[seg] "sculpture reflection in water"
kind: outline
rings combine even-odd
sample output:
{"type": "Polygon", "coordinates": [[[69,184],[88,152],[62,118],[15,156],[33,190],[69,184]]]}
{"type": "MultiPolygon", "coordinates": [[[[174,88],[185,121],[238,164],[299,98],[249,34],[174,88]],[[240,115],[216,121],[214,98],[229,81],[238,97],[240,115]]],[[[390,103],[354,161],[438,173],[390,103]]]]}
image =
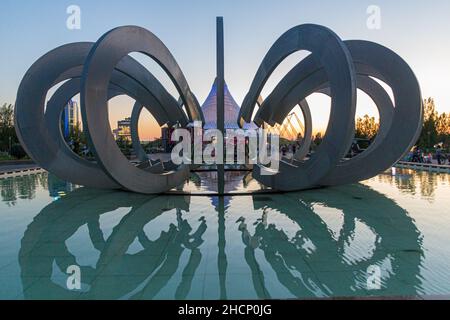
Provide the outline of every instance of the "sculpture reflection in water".
{"type": "Polygon", "coordinates": [[[364,185],[351,185],[322,191],[319,203],[316,191],[279,196],[257,195],[246,199],[252,199],[254,208],[242,208],[234,217],[233,200],[227,205],[218,200],[212,215],[204,215],[211,206],[210,200],[204,209],[196,203],[197,212],[188,212],[192,198],[175,196],[167,197],[151,197],[121,192],[79,189],[44,208],[28,227],[23,239],[19,258],[25,298],[106,298],[149,299],[162,297],[172,299],[192,298],[194,292],[200,292],[199,298],[212,298],[204,295],[205,287],[216,292],[221,299],[236,297],[236,290],[249,290],[238,283],[230,283],[234,272],[233,267],[240,264],[247,270],[246,276],[253,285],[254,294],[246,298],[323,297],[329,296],[396,295],[415,295],[421,293],[420,269],[423,256],[421,235],[407,213],[393,201],[364,185]],[[83,225],[88,226],[90,241],[100,254],[95,266],[81,266],[83,292],[70,291],[53,280],[56,266],[64,272],[69,265],[77,265],[78,257],[71,253],[65,243],[83,225]],[[100,216],[120,208],[131,208],[106,239],[99,223],[100,216]],[[342,212],[343,224],[339,234],[334,234],[322,218],[319,207],[342,212]],[[367,290],[367,268],[372,265],[382,266],[383,290],[371,292],[367,290]],[[135,254],[127,250],[137,239],[143,249],[135,254]],[[217,258],[216,270],[206,272],[208,262],[217,258]],[[157,229],[150,234],[144,230],[150,225],[157,229]],[[367,239],[371,239],[367,249],[361,248],[367,239]],[[367,238],[363,241],[355,239],[361,235],[367,238]],[[239,219],[239,215],[245,212],[250,213],[239,219]],[[171,219],[161,219],[168,214],[171,219]],[[374,238],[367,237],[373,232],[374,238]]]}
{"type": "Polygon", "coordinates": [[[148,287],[156,293],[167,284],[160,281],[154,282],[150,276],[159,280],[158,274],[170,275],[178,268],[177,261],[182,253],[187,249],[192,253],[185,270],[187,275],[177,288],[176,297],[182,299],[189,290],[192,274],[201,259],[201,254],[197,247],[203,243],[202,236],[206,229],[206,225],[203,219],[196,231],[192,233],[192,229],[187,221],[183,219],[182,212],[189,210],[189,198],[181,197],[158,197],[149,199],[145,196],[119,192],[96,192],[82,188],[57,201],[44,208],[27,229],[23,239],[19,257],[23,287],[28,288],[36,275],[43,277],[45,281],[25,292],[25,298],[74,298],[79,296],[79,292],[70,291],[52,282],[53,261],[63,272],[71,265],[77,265],[77,259],[67,250],[66,241],[82,226],[87,224],[93,245],[100,253],[96,267],[81,266],[82,281],[89,286],[89,291],[83,295],[87,298],[120,298],[127,293],[133,295],[133,291],[140,286],[142,291],[148,287]],[[178,225],[171,224],[167,231],[163,231],[155,241],[150,241],[143,230],[144,226],[164,213],[176,208],[178,225]],[[123,207],[131,207],[131,210],[114,229],[110,237],[105,239],[98,220],[102,214],[113,211],[123,207]],[[100,274],[115,276],[134,275],[132,282],[128,277],[126,282],[105,280],[100,274]],[[136,254],[127,254],[126,251],[136,238],[144,249],[136,254]]]}
{"type": "MultiPolygon", "coordinates": [[[[254,197],[254,209],[263,209],[263,215],[254,228],[254,235],[250,234],[243,218],[239,222],[243,240],[246,244],[246,258],[255,273],[260,273],[254,254],[256,248],[262,250],[266,259],[275,272],[279,281],[296,297],[301,292],[303,296],[319,297],[330,296],[361,296],[372,294],[416,295],[421,285],[419,277],[421,260],[423,256],[421,235],[406,211],[384,196],[366,186],[360,185],[351,185],[323,191],[320,202],[314,193],[304,193],[300,197],[290,194],[267,201],[266,197],[254,197]],[[334,234],[315,211],[317,205],[342,211],[343,224],[338,235],[334,234]],[[361,223],[369,228],[365,232],[373,232],[376,237],[366,253],[361,247],[359,254],[347,254],[353,242],[358,248],[365,241],[354,241],[358,234],[357,225],[361,223]],[[267,212],[279,211],[299,227],[294,236],[290,236],[274,222],[269,222],[267,212]],[[388,290],[369,292],[367,285],[367,271],[370,266],[379,266],[382,271],[382,287],[388,290]],[[347,197],[352,197],[355,201],[348,203],[347,197]]],[[[267,291],[263,278],[260,290],[267,291]]]]}

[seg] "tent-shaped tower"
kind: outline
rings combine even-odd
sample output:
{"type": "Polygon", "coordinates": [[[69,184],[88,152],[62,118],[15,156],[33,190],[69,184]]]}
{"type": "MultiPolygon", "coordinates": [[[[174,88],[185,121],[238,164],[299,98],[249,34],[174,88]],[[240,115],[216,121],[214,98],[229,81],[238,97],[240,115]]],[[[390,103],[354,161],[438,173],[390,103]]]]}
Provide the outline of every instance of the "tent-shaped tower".
{"type": "MultiPolygon", "coordinates": [[[[217,129],[217,80],[215,80],[208,96],[202,106],[202,111],[204,116],[205,122],[204,129],[217,129]]],[[[225,129],[239,129],[237,122],[238,117],[240,108],[234,99],[229,91],[227,84],[225,82],[224,91],[224,109],[225,129]]],[[[252,124],[246,124],[244,128],[246,130],[256,128],[256,126],[252,124]]]]}

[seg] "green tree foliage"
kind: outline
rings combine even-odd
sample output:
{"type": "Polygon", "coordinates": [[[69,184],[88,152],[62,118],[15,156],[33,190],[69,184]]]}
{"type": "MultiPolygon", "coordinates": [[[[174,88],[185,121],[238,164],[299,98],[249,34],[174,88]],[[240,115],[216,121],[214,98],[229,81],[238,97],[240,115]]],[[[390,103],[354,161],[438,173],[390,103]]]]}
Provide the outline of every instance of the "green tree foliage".
{"type": "Polygon", "coordinates": [[[153,141],[151,141],[142,145],[144,149],[147,153],[151,153],[160,151],[163,147],[163,143],[162,139],[156,139],[153,141]]]}
{"type": "Polygon", "coordinates": [[[80,128],[80,124],[79,124],[74,127],[74,128],[70,130],[69,135],[66,139],[66,141],[74,152],[75,153],[81,156],[83,155],[82,153],[85,148],[86,148],[87,144],[87,139],[84,133],[80,128]]]}
{"type": "Polygon", "coordinates": [[[19,144],[15,144],[11,146],[10,155],[16,159],[22,159],[26,157],[27,155],[25,151],[21,145],[19,144]]]}
{"type": "Polygon", "coordinates": [[[320,145],[323,139],[322,133],[320,132],[318,132],[315,136],[313,141],[316,145],[320,145]]]}
{"type": "Polygon", "coordinates": [[[117,144],[120,149],[125,156],[129,156],[131,155],[132,147],[132,143],[128,140],[122,137],[119,137],[116,141],[117,144]]]}
{"type": "MultiPolygon", "coordinates": [[[[450,113],[445,113],[439,114],[436,110],[435,102],[433,98],[428,98],[423,100],[424,112],[424,119],[422,131],[416,145],[421,149],[427,151],[432,151],[437,145],[441,145],[448,150],[450,146],[450,113]]],[[[376,136],[379,129],[379,124],[374,117],[370,117],[367,115],[356,120],[356,130],[355,134],[356,138],[359,138],[373,140],[376,136]]]]}
{"type": "Polygon", "coordinates": [[[424,111],[424,119],[423,128],[421,134],[417,143],[417,146],[422,149],[430,149],[434,147],[438,142],[439,144],[439,139],[437,127],[439,116],[436,110],[435,105],[434,99],[428,98],[423,101],[424,111]]]}
{"type": "Polygon", "coordinates": [[[323,136],[321,132],[318,132],[313,138],[311,142],[310,151],[316,151],[318,147],[322,142],[323,140],[323,136]]]}
{"type": "Polygon", "coordinates": [[[9,152],[12,146],[19,143],[14,127],[14,105],[4,103],[0,109],[0,151],[5,152],[9,152]]]}

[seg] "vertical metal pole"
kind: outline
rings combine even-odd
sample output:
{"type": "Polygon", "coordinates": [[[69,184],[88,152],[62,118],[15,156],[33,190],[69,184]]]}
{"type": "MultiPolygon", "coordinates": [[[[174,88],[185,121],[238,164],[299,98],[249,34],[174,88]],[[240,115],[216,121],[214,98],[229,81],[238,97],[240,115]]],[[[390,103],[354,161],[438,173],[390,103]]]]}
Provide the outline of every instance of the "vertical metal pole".
{"type": "MultiPolygon", "coordinates": [[[[224,186],[225,182],[224,175],[224,169],[225,153],[222,149],[223,159],[222,164],[217,165],[218,182],[219,204],[218,211],[219,217],[218,230],[219,241],[218,245],[219,249],[218,256],[219,281],[220,285],[220,299],[227,299],[226,286],[226,280],[227,260],[225,250],[225,246],[226,242],[225,237],[225,221],[224,186]]],[[[221,131],[223,137],[225,137],[224,110],[224,87],[225,83],[224,78],[224,38],[223,17],[217,17],[216,23],[217,25],[217,76],[216,80],[217,90],[217,129],[221,131]]]]}
{"type": "MultiPolygon", "coordinates": [[[[217,17],[216,21],[217,27],[217,79],[216,77],[217,85],[217,129],[222,132],[222,136],[225,137],[224,118],[224,87],[225,83],[224,78],[224,34],[223,17],[217,17]]],[[[219,195],[224,195],[224,167],[225,153],[222,149],[223,159],[222,164],[217,165],[218,183],[218,191],[219,195]]],[[[223,141],[223,145],[225,145],[225,141],[223,141]]]]}
{"type": "Polygon", "coordinates": [[[227,274],[227,267],[228,265],[226,251],[226,240],[225,233],[226,229],[225,222],[225,197],[219,195],[218,200],[218,261],[219,280],[220,298],[222,300],[226,300],[227,298],[226,280],[227,274]]]}

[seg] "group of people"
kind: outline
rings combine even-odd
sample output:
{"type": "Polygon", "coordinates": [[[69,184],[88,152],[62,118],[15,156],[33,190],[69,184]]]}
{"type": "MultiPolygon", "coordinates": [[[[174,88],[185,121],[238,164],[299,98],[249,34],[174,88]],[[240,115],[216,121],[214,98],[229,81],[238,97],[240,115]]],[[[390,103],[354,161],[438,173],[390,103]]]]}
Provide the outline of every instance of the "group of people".
{"type": "Polygon", "coordinates": [[[288,144],[290,145],[284,144],[280,146],[280,150],[283,156],[286,156],[287,154],[291,154],[295,155],[299,147],[296,142],[293,144],[288,144]]]}
{"type": "MultiPolygon", "coordinates": [[[[434,154],[430,152],[426,152],[417,147],[407,156],[408,157],[404,160],[412,162],[430,164],[446,165],[446,164],[450,165],[450,153],[446,154],[441,147],[437,148],[434,154]]],[[[294,156],[300,146],[297,142],[293,144],[282,144],[280,147],[280,151],[283,157],[290,154],[294,156]]],[[[359,146],[356,142],[353,142],[348,157],[353,157],[357,155],[362,152],[359,146]]]]}
{"type": "Polygon", "coordinates": [[[432,164],[434,159],[436,160],[437,164],[441,165],[450,164],[450,154],[446,154],[442,149],[443,148],[437,148],[435,153],[434,155],[430,152],[431,153],[426,153],[418,147],[416,147],[410,156],[410,160],[411,162],[422,163],[432,164]]]}
{"type": "MultiPolygon", "coordinates": [[[[280,145],[280,151],[283,157],[290,154],[295,155],[298,150],[299,150],[301,146],[299,142],[296,142],[292,144],[284,144],[280,145]]],[[[354,140],[352,144],[348,154],[347,157],[351,158],[356,156],[365,150],[359,146],[358,141],[354,140]]],[[[317,145],[313,142],[312,141],[310,148],[310,152],[314,152],[317,147],[317,145]]]]}

